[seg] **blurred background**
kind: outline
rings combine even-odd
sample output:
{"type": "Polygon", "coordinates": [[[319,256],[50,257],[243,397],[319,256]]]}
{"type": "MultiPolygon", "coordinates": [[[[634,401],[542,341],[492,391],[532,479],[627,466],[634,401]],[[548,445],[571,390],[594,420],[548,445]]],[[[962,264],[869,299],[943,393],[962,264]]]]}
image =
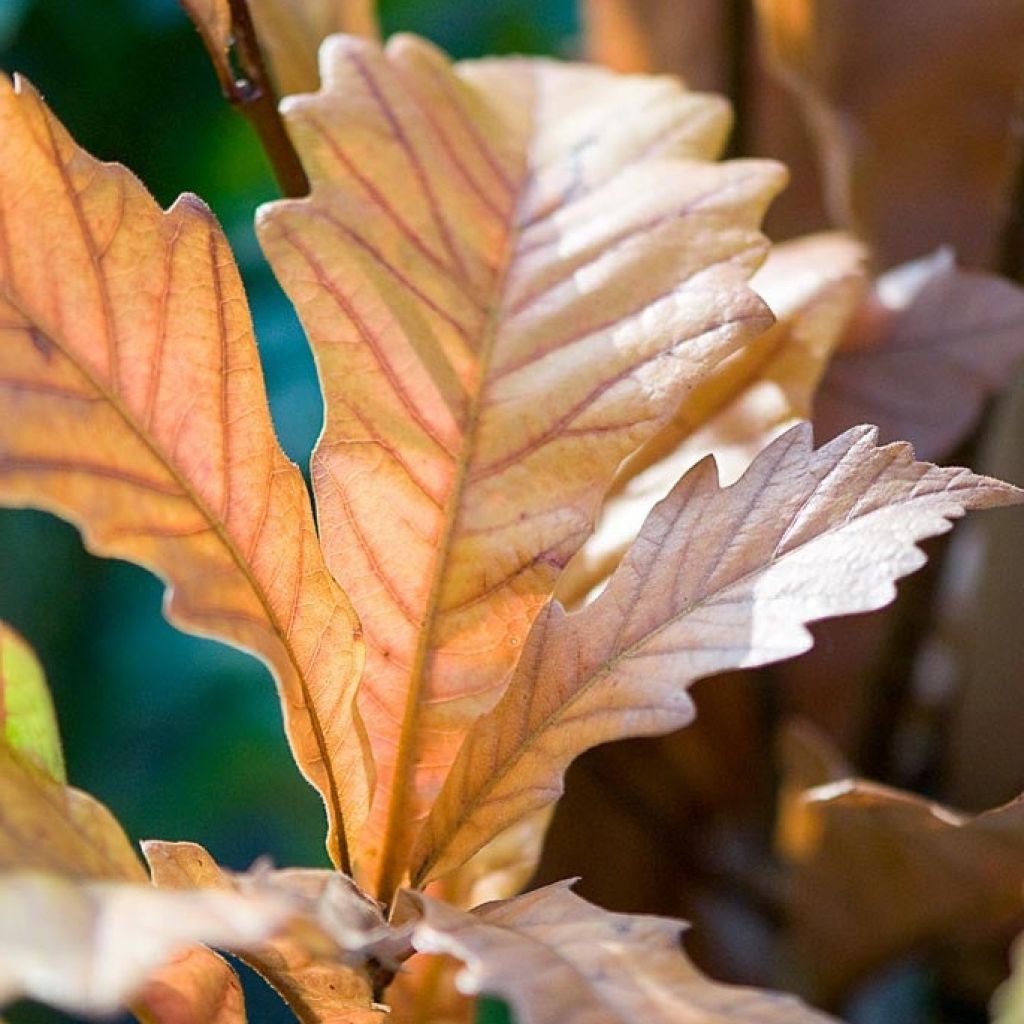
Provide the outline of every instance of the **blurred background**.
{"type": "MultiPolygon", "coordinates": [[[[932,569],[906,584],[893,611],[816,630],[816,652],[787,666],[697,685],[698,722],[678,737],[617,745],[590,753],[574,766],[539,879],[584,875],[578,891],[611,909],[675,914],[696,921],[687,949],[720,979],[796,987],[798,980],[777,946],[784,888],[771,854],[776,728],[793,713],[812,719],[861,772],[980,812],[1024,789],[1024,736],[1016,709],[1024,660],[1024,553],[1018,520],[1009,512],[963,529],[960,557],[933,543],[932,569]]],[[[999,270],[1019,280],[1024,264],[1024,229],[1012,201],[1020,148],[1019,88],[1024,59],[1024,1],[935,0],[927,5],[865,0],[586,0],[588,38],[575,0],[380,0],[382,28],[426,35],[456,57],[506,53],[590,55],[622,70],[684,72],[693,85],[729,94],[740,113],[730,152],[785,158],[794,183],[774,206],[766,226],[774,241],[836,225],[855,230],[871,247],[872,269],[878,272],[952,242],[965,265],[999,270]],[[755,6],[779,72],[757,55],[755,6]]],[[[45,514],[0,509],[0,612],[40,653],[56,700],[71,781],[108,804],[132,838],[195,839],[225,866],[242,869],[264,854],[280,865],[326,866],[321,802],[291,764],[271,679],[258,662],[226,647],[177,633],[160,616],[161,584],[139,568],[87,556],[73,528],[45,514]]],[[[313,366],[296,319],[261,257],[252,229],[253,209],[279,194],[252,130],[223,100],[197,35],[174,0],[0,0],[0,68],[28,76],[85,149],[133,169],[165,207],[185,190],[209,202],[228,233],[246,282],[279,435],[290,456],[304,468],[322,420],[313,366]]],[[[1006,970],[1004,937],[962,969],[913,951],[829,1005],[857,1024],[969,1024],[986,1020],[986,995],[1006,970]]],[[[1018,384],[1000,408],[960,433],[956,452],[929,452],[1024,483],[1024,389],[1018,384]]],[[[291,1020],[276,996],[247,978],[251,1021],[291,1020]]],[[[990,367],[976,410],[1013,381],[1011,353],[990,367]]],[[[68,1019],[23,1003],[7,1015],[12,1024],[68,1019]]]]}

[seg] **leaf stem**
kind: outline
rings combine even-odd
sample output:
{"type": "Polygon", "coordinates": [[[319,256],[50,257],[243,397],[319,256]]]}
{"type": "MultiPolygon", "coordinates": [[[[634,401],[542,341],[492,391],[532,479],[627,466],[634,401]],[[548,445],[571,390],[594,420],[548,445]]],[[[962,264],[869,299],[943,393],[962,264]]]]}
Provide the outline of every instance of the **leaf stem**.
{"type": "Polygon", "coordinates": [[[224,96],[250,123],[258,135],[282,194],[290,198],[305,196],[310,191],[308,179],[278,109],[278,97],[265,64],[247,0],[228,0],[231,15],[232,51],[239,70],[236,76],[229,52],[222,52],[216,41],[200,25],[200,33],[212,63],[224,96]]]}

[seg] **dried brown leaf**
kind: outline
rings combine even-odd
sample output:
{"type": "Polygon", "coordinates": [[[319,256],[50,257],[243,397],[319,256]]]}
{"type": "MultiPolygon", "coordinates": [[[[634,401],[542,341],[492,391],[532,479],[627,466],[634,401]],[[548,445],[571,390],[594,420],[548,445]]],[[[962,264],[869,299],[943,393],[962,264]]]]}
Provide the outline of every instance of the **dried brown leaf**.
{"type": "Polygon", "coordinates": [[[464,993],[496,995],[508,1001],[520,1024],[620,1024],[691,1021],[697,1024],[825,1024],[833,1019],[812,1010],[791,996],[713,982],[700,973],[684,954],[679,940],[686,924],[664,918],[609,913],[576,897],[564,882],[503,903],[489,904],[470,914],[416,893],[409,897],[421,907],[422,918],[415,926],[413,942],[421,951],[454,955],[466,963],[458,979],[464,993]]]}
{"type": "Polygon", "coordinates": [[[915,542],[945,532],[966,509],[1017,502],[1021,493],[1009,485],[964,471],[914,462],[908,445],[876,446],[873,428],[855,428],[814,452],[809,426],[801,425],[770,444],[736,485],[720,489],[712,459],[696,465],[654,511],[602,595],[580,611],[568,616],[557,602],[548,605],[535,624],[506,695],[471,731],[420,836],[414,856],[413,880],[420,882],[453,869],[509,824],[558,798],[565,768],[578,753],[610,739],[668,732],[686,725],[695,714],[687,689],[695,679],[729,669],[758,666],[798,654],[812,646],[807,622],[879,607],[893,600],[895,580],[920,567],[925,558],[915,542]]]}
{"type": "Polygon", "coordinates": [[[1003,390],[1015,366],[1024,358],[1024,289],[998,276],[957,269],[951,251],[941,250],[931,256],[900,267],[881,276],[828,369],[814,404],[814,424],[819,437],[829,438],[858,422],[876,423],[883,440],[906,440],[913,444],[919,458],[933,460],[948,456],[976,425],[988,399],[1003,390]]]}

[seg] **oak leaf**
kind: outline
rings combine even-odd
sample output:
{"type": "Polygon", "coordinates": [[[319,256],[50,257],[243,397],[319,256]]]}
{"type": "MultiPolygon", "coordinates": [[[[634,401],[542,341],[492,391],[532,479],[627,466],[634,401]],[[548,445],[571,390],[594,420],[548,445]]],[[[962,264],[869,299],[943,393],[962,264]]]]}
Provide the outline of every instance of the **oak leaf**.
{"type": "Polygon", "coordinates": [[[168,582],[167,616],[182,629],[234,643],[260,655],[278,679],[289,739],[298,764],[323,795],[333,830],[328,844],[335,861],[344,863],[338,828],[344,808],[357,818],[364,813],[368,795],[366,753],[353,702],[363,658],[358,623],[350,605],[324,566],[301,473],[286,459],[273,432],[243,289],[224,237],[209,211],[194,197],[184,196],[165,214],[125,168],[96,161],[77,146],[27,83],[0,78],[0,385],[5,409],[0,421],[0,504],[46,508],[76,522],[93,552],[136,561],[168,582]]]}
{"type": "Polygon", "coordinates": [[[563,882],[509,901],[487,904],[470,914],[415,892],[407,897],[420,908],[422,916],[414,928],[413,943],[421,951],[454,955],[466,963],[457,980],[465,993],[495,995],[507,1000],[521,1024],[629,1024],[634,1021],[664,1022],[684,1020],[702,1024],[826,1024],[834,1019],[810,1009],[794,997],[713,982],[700,973],[684,954],[679,940],[686,924],[663,918],[607,912],[574,895],[563,882]]]}
{"type": "Polygon", "coordinates": [[[919,458],[932,460],[947,457],[977,424],[987,400],[1003,389],[1015,366],[1024,358],[1024,290],[1009,281],[991,274],[958,269],[950,250],[939,250],[935,254],[901,266],[879,277],[859,314],[850,324],[843,344],[830,364],[814,403],[814,421],[817,434],[829,438],[858,422],[876,423],[883,439],[911,441],[919,458]]]}
{"type": "Polygon", "coordinates": [[[414,850],[412,878],[418,884],[451,870],[510,823],[556,800],[562,790],[562,775],[571,760],[586,749],[612,739],[669,732],[691,722],[694,712],[687,685],[704,675],[770,663],[806,651],[812,644],[807,622],[880,607],[894,599],[894,581],[921,566],[925,558],[915,542],[942,533],[969,508],[1015,503],[1021,494],[1014,487],[967,471],[917,463],[905,443],[876,448],[873,428],[856,428],[813,452],[810,428],[804,423],[774,441],[734,486],[720,489],[712,458],[693,468],[651,513],[636,541],[600,596],[580,611],[569,615],[554,601],[537,619],[504,698],[470,731],[414,850]]]}
{"type": "Polygon", "coordinates": [[[453,65],[428,44],[400,35],[383,50],[365,41],[333,36],[322,49],[323,91],[287,100],[282,109],[313,186],[311,197],[264,206],[256,218],[263,248],[299,312],[317,358],[328,413],[312,469],[327,563],[360,610],[368,645],[367,670],[358,701],[373,744],[378,781],[371,818],[358,838],[357,877],[386,899],[401,882],[413,833],[431,804],[470,723],[497,700],[531,622],[592,525],[602,494],[620,461],[666,420],[682,392],[771,321],[763,305],[743,283],[765,251],[757,226],[765,204],[781,183],[781,170],[764,162],[713,163],[729,120],[725,105],[664,79],[622,78],[600,69],[526,60],[453,65]]]}

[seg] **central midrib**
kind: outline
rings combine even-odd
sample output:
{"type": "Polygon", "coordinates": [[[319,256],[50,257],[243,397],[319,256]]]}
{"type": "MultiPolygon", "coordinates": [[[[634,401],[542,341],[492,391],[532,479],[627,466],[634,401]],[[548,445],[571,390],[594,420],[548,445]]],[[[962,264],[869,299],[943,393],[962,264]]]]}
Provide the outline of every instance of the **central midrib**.
{"type": "MultiPolygon", "coordinates": [[[[384,839],[377,874],[376,896],[389,906],[406,872],[406,837],[411,827],[407,819],[417,752],[422,693],[431,657],[441,595],[447,580],[447,570],[463,504],[469,466],[476,451],[478,423],[487,393],[498,322],[503,306],[498,300],[503,295],[508,274],[519,240],[519,213],[530,162],[528,143],[518,195],[509,215],[509,231],[504,253],[495,275],[491,302],[483,325],[477,389],[469,404],[462,434],[464,441],[459,454],[452,486],[443,510],[444,526],[412,665],[385,825],[384,839]]],[[[534,115],[531,119],[531,135],[537,119],[534,115]]]]}

